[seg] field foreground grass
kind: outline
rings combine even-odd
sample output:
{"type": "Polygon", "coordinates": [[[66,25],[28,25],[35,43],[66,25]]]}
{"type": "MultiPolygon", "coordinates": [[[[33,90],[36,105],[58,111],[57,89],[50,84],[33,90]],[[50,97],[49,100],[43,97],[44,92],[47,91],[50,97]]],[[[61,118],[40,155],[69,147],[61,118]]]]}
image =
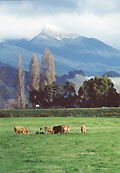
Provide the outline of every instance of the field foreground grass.
{"type": "Polygon", "coordinates": [[[1,118],[0,121],[0,173],[70,173],[74,172],[87,173],[120,173],[120,118],[88,118],[66,117],[60,117],[32,118],[26,117],[28,118],[1,118]],[[39,130],[40,127],[49,126],[60,125],[69,125],[71,129],[70,134],[57,134],[37,135],[31,134],[39,130]],[[30,132],[30,135],[15,135],[13,129],[14,125],[18,125],[27,127],[30,132]],[[87,129],[87,134],[80,134],[80,129],[81,125],[86,125],[87,129]]]}

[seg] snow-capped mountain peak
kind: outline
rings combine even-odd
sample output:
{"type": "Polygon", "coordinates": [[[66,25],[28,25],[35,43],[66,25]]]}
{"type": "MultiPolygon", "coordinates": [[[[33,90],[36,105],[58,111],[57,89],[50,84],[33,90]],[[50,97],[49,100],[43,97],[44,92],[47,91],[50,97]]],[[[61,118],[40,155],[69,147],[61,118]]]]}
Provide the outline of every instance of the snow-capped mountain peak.
{"type": "Polygon", "coordinates": [[[77,34],[72,33],[68,33],[62,29],[56,26],[52,25],[44,25],[44,26],[41,32],[37,37],[36,35],[36,39],[42,39],[40,38],[44,39],[48,39],[49,37],[54,38],[58,40],[62,40],[63,38],[67,38],[74,39],[80,36],[77,34]]]}

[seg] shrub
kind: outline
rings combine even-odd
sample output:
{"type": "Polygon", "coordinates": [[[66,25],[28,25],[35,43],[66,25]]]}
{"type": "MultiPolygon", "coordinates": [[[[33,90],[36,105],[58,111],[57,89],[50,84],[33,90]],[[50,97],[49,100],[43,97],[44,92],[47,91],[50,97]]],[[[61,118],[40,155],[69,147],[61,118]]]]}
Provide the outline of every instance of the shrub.
{"type": "Polygon", "coordinates": [[[116,112],[109,112],[107,113],[102,113],[102,117],[119,117],[120,115],[120,113],[116,112]]]}
{"type": "Polygon", "coordinates": [[[69,117],[72,117],[72,113],[69,113],[65,116],[69,117]]]}

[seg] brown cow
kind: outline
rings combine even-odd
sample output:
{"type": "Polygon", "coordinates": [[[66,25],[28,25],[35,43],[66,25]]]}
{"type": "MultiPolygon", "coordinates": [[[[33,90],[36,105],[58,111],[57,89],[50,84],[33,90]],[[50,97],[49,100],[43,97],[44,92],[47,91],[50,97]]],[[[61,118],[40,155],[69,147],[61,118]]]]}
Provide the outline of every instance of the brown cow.
{"type": "Polygon", "coordinates": [[[64,135],[65,134],[69,133],[70,129],[70,127],[68,126],[62,126],[63,130],[64,135]]]}
{"type": "Polygon", "coordinates": [[[29,134],[29,132],[26,127],[16,126],[14,128],[15,133],[18,134],[29,134]]]}
{"type": "Polygon", "coordinates": [[[85,126],[81,126],[81,133],[86,133],[86,127],[85,126]]]}
{"type": "Polygon", "coordinates": [[[67,134],[69,132],[70,128],[69,126],[54,126],[53,129],[53,133],[56,134],[67,134]]]}
{"type": "Polygon", "coordinates": [[[53,132],[53,128],[52,128],[48,126],[44,127],[45,130],[45,134],[50,133],[52,134],[53,132]]]}

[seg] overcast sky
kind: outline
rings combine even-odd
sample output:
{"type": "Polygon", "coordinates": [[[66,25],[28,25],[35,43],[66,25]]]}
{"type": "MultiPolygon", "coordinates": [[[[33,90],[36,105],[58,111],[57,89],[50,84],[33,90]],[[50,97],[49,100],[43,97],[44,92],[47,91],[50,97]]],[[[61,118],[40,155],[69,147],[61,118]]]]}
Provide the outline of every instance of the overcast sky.
{"type": "Polygon", "coordinates": [[[86,37],[93,37],[105,42],[106,43],[120,49],[120,0],[30,0],[11,0],[0,0],[0,41],[5,39],[16,38],[23,38],[30,39],[39,34],[44,24],[51,24],[59,27],[63,29],[68,32],[78,33],[79,34],[86,37]]]}

